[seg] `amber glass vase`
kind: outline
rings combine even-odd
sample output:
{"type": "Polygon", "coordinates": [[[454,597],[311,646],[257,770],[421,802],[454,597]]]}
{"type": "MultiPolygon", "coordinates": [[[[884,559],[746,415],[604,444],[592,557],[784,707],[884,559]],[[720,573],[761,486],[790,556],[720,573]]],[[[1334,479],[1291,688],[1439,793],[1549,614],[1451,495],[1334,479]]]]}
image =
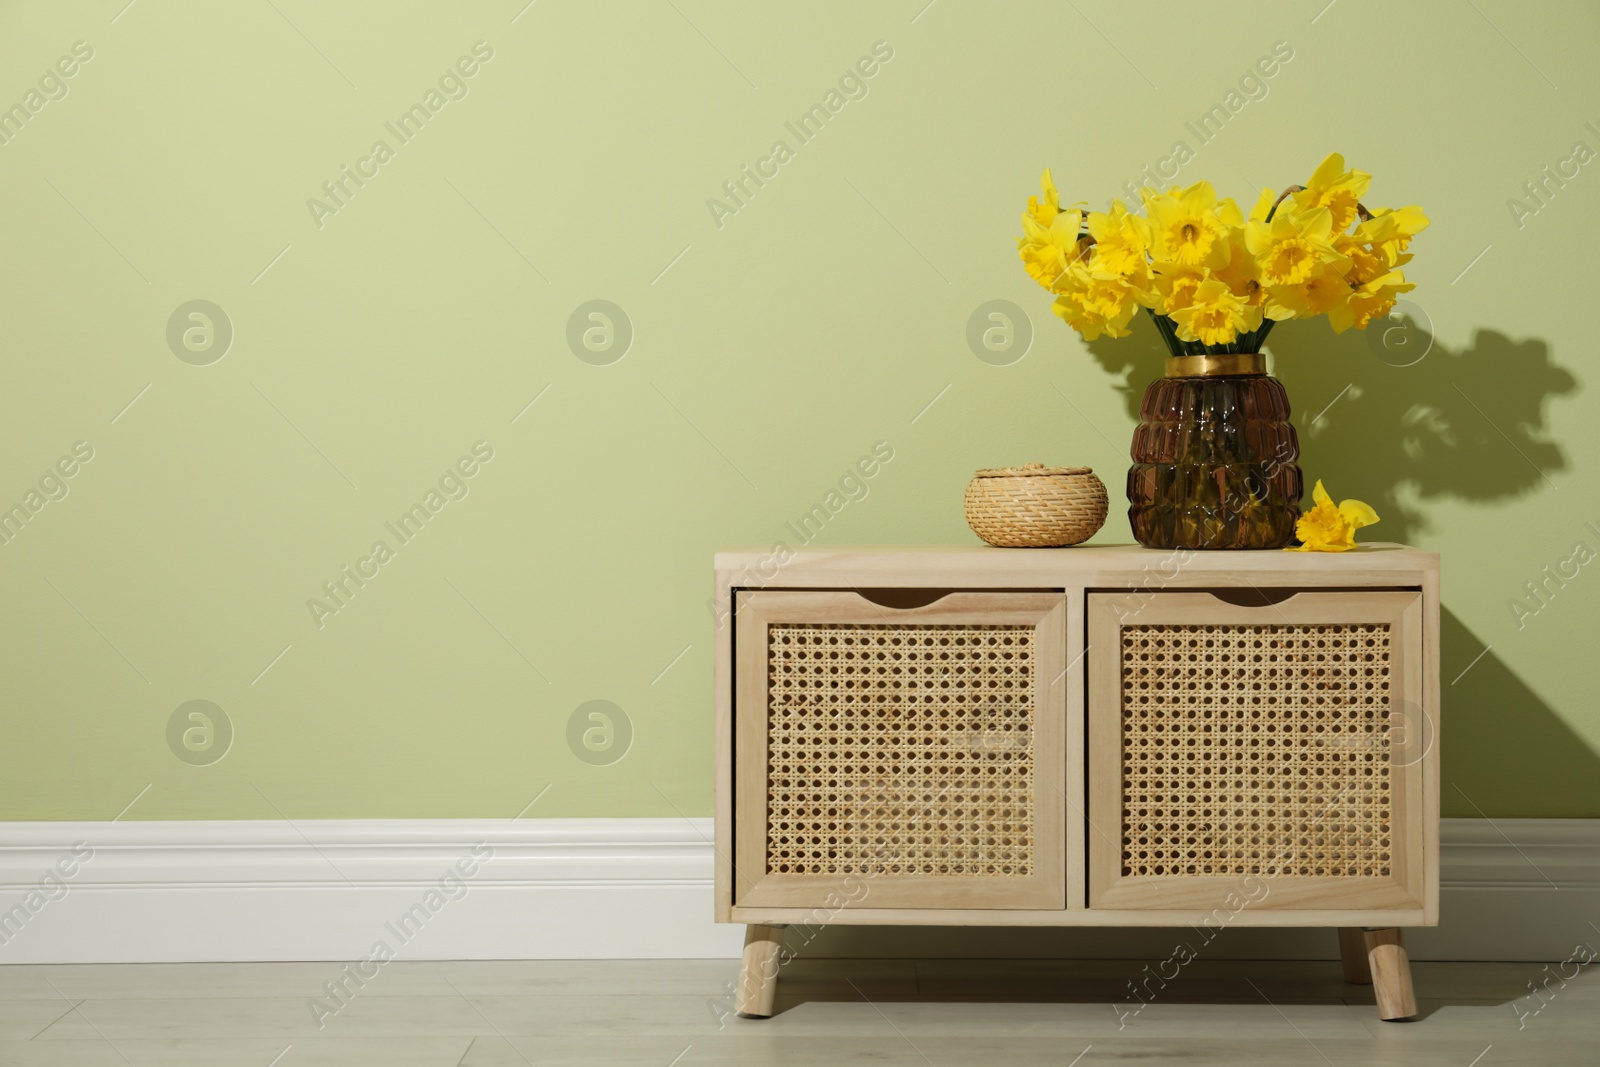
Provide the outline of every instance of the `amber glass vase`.
{"type": "Polygon", "coordinates": [[[1296,432],[1289,421],[1290,405],[1282,383],[1266,374],[1263,356],[1254,353],[1168,357],[1167,376],[1153,382],[1144,393],[1140,421],[1133,438],[1127,486],[1130,524],[1137,542],[1151,548],[1232,549],[1276,549],[1292,543],[1302,489],[1296,432]]]}

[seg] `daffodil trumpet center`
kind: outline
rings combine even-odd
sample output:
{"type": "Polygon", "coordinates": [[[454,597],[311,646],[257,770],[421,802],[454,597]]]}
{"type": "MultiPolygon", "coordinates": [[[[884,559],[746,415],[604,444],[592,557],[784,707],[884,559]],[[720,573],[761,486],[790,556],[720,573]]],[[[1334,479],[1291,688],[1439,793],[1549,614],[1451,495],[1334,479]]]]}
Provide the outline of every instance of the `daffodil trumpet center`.
{"type": "MultiPolygon", "coordinates": [[[[1277,196],[1265,217],[1265,221],[1270,222],[1276,212],[1279,205],[1294,193],[1305,191],[1305,186],[1296,184],[1288,186],[1277,196]]],[[[1356,214],[1361,222],[1366,222],[1373,217],[1363,203],[1357,201],[1354,206],[1356,214]]]]}

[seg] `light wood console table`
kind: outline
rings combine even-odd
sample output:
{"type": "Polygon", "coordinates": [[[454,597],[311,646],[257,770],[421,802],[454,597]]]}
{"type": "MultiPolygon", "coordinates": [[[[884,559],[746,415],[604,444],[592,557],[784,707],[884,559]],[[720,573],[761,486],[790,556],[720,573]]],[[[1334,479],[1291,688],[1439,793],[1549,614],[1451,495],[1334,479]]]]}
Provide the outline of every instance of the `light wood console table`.
{"type": "Polygon", "coordinates": [[[749,926],[736,1006],[746,1016],[771,1016],[787,924],[1078,926],[1311,926],[1337,928],[1347,980],[1373,983],[1381,1018],[1402,1019],[1417,1012],[1400,928],[1438,923],[1438,555],[1379,543],[1342,554],[1087,547],[1041,550],[922,546],[723,551],[716,556],[716,920],[749,926]]]}

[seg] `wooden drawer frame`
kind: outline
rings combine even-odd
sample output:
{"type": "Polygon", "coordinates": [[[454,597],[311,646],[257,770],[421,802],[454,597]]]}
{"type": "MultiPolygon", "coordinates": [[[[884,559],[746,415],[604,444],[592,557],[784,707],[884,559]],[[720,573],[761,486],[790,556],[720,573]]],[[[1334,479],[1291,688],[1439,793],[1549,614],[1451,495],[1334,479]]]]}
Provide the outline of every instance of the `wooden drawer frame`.
{"type": "Polygon", "coordinates": [[[815,906],[831,892],[844,893],[882,908],[1061,909],[1065,906],[1065,694],[1066,602],[1059,592],[954,592],[924,606],[901,608],[880,605],[856,591],[745,591],[737,594],[736,754],[738,799],[735,838],[736,901],[741,906],[815,906]],[[1032,823],[1032,875],[1006,878],[876,874],[780,874],[768,870],[769,812],[769,629],[786,624],[962,626],[1031,627],[1033,640],[1032,823]]]}
{"type": "Polygon", "coordinates": [[[1164,592],[1150,598],[1091,593],[1088,597],[1089,701],[1088,818],[1097,831],[1089,837],[1089,907],[1097,909],[1171,909],[1215,907],[1220,888],[1239,893],[1255,908],[1276,910],[1359,909],[1409,911],[1423,908],[1426,895],[1424,859],[1431,844],[1424,815],[1424,752],[1407,747],[1402,758],[1388,760],[1390,874],[1365,877],[1252,873],[1241,878],[1210,875],[1150,877],[1123,873],[1124,805],[1122,706],[1124,671],[1121,635],[1124,627],[1382,625],[1390,630],[1389,704],[1421,709],[1423,700],[1422,594],[1408,591],[1362,590],[1358,591],[1300,591],[1282,600],[1263,595],[1256,606],[1227,602],[1208,592],[1164,592]]]}

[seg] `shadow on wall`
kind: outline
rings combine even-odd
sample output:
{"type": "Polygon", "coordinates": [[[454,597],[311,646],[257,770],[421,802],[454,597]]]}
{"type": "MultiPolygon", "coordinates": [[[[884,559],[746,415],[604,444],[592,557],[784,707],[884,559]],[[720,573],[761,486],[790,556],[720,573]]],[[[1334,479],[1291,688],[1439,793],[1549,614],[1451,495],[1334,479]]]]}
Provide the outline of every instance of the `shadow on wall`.
{"type": "MultiPolygon", "coordinates": [[[[1568,468],[1566,454],[1545,430],[1545,409],[1552,398],[1578,393],[1580,384],[1572,374],[1552,361],[1548,346],[1540,340],[1515,341],[1490,329],[1477,331],[1469,348],[1452,351],[1439,343],[1410,316],[1361,331],[1334,334],[1323,322],[1287,322],[1276,327],[1266,346],[1294,406],[1306,483],[1322,478],[1335,498],[1355,497],[1371,503],[1383,519],[1370,538],[1410,543],[1431,529],[1421,504],[1440,497],[1479,502],[1511,499],[1551,485],[1549,475],[1568,468]]],[[[1166,351],[1151,322],[1136,318],[1132,338],[1091,342],[1087,347],[1103,368],[1117,377],[1130,418],[1136,419],[1144,387],[1158,374],[1166,351]]]]}
{"type": "Polygon", "coordinates": [[[1498,817],[1593,817],[1600,809],[1600,757],[1564,723],[1556,711],[1536,695],[1498,657],[1447,608],[1441,608],[1442,763],[1441,808],[1445,817],[1481,817],[1489,811],[1498,817]],[[1559,809],[1546,785],[1561,782],[1559,809]]]}
{"type": "MultiPolygon", "coordinates": [[[[1538,340],[1515,341],[1493,330],[1478,330],[1470,346],[1456,351],[1442,345],[1410,315],[1337,335],[1322,322],[1280,323],[1266,344],[1292,401],[1307,485],[1321,477],[1335,498],[1356,497],[1374,505],[1382,520],[1366,537],[1411,543],[1432,529],[1423,505],[1440,497],[1480,503],[1509,500],[1550,487],[1550,475],[1568,468],[1567,454],[1548,434],[1545,418],[1548,401],[1580,392],[1576,377],[1553,361],[1547,344],[1538,340]]],[[[1492,650],[1474,663],[1486,644],[1447,609],[1440,620],[1444,728],[1442,810],[1446,816],[1592,816],[1600,811],[1600,759],[1492,650]],[[1560,779],[1565,810],[1553,810],[1544,783],[1560,779]]],[[[1135,321],[1133,337],[1092,342],[1088,348],[1104,369],[1117,377],[1129,416],[1136,419],[1144,388],[1162,368],[1166,348],[1148,318],[1135,321]]]]}

